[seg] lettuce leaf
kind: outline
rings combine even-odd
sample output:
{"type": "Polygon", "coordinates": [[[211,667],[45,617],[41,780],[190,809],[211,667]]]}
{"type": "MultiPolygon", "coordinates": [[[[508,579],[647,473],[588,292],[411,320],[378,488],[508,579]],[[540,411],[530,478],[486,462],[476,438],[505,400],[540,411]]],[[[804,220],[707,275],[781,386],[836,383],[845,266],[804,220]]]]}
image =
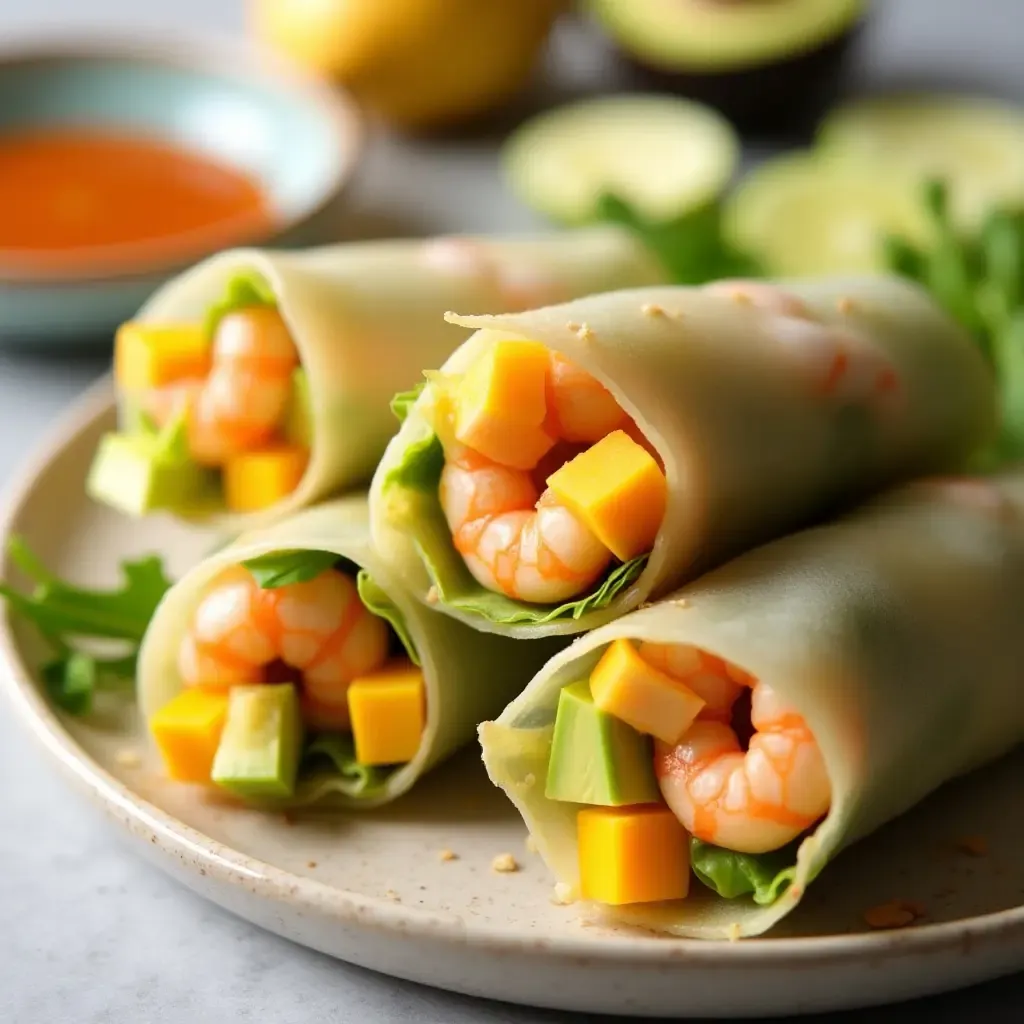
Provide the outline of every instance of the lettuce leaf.
{"type": "Polygon", "coordinates": [[[437,588],[439,598],[448,606],[498,624],[542,624],[561,619],[578,620],[589,614],[606,608],[642,574],[649,556],[645,554],[614,568],[590,594],[559,605],[532,605],[483,588],[474,580],[455,550],[437,498],[437,491],[444,464],[443,448],[436,434],[431,433],[408,445],[401,461],[385,476],[383,487],[385,497],[391,489],[402,489],[413,500],[397,503],[404,507],[403,525],[415,535],[416,548],[437,588]]]}
{"type": "Polygon", "coordinates": [[[372,613],[388,622],[398,637],[411,661],[417,666],[421,666],[421,661],[402,613],[383,590],[376,584],[365,570],[360,569],[357,576],[357,587],[360,598],[365,607],[372,613]]]}
{"type": "Polygon", "coordinates": [[[702,883],[722,897],[728,899],[751,895],[755,903],[764,906],[774,903],[794,879],[796,872],[796,849],[794,843],[780,850],[758,855],[738,853],[691,838],[691,862],[694,873],[702,883]]]}
{"type": "Polygon", "coordinates": [[[331,552],[312,550],[297,550],[293,551],[276,551],[247,560],[241,563],[252,575],[261,589],[274,589],[292,584],[311,581],[335,565],[339,560],[337,555],[331,552]]]}
{"type": "Polygon", "coordinates": [[[302,773],[320,777],[311,779],[306,787],[305,800],[311,802],[329,794],[332,789],[337,789],[350,796],[364,796],[383,785],[390,773],[390,769],[362,765],[356,761],[353,740],[350,735],[329,733],[316,736],[307,745],[303,754],[302,773]],[[329,772],[328,780],[322,777],[329,772]]]}
{"type": "Polygon", "coordinates": [[[223,297],[211,306],[204,317],[203,328],[207,337],[212,337],[221,319],[226,315],[238,310],[255,306],[266,307],[276,307],[276,297],[271,287],[260,274],[252,270],[244,270],[238,272],[230,278],[225,287],[223,297]]]}
{"type": "Polygon", "coordinates": [[[411,389],[396,394],[391,401],[390,409],[400,423],[404,422],[410,410],[417,400],[428,382],[424,380],[418,383],[411,389]]]}

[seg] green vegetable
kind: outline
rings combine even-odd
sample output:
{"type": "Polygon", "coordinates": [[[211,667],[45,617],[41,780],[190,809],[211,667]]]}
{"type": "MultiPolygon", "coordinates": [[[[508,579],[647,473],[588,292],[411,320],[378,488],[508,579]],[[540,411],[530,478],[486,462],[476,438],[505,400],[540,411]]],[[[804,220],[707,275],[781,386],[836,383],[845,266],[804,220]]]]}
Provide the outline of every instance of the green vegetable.
{"type": "Polygon", "coordinates": [[[410,659],[415,665],[420,666],[421,662],[402,613],[383,590],[376,584],[365,570],[359,570],[357,577],[357,587],[360,598],[365,607],[374,615],[385,620],[393,629],[410,659]]]}
{"type": "Polygon", "coordinates": [[[991,450],[979,453],[975,468],[993,469],[1001,463],[1024,457],[1024,210],[992,209],[979,230],[967,234],[956,228],[950,211],[946,184],[930,180],[923,188],[924,204],[933,225],[933,242],[927,246],[917,246],[900,237],[887,238],[885,247],[887,266],[893,272],[924,286],[939,303],[971,333],[994,369],[1001,400],[1001,430],[991,450]]]}
{"type": "Polygon", "coordinates": [[[598,215],[600,219],[626,227],[658,258],[675,283],[685,285],[696,285],[723,278],[751,276],[762,276],[756,260],[740,252],[727,241],[723,227],[722,212],[718,203],[706,206],[672,221],[655,222],[645,218],[619,196],[606,193],[598,202],[598,215]]]}
{"type": "Polygon", "coordinates": [[[261,275],[254,271],[246,270],[237,273],[227,282],[223,297],[211,306],[204,319],[204,331],[208,337],[212,337],[220,321],[224,316],[242,309],[257,307],[276,307],[276,299],[273,290],[261,275]]]}
{"type": "Polygon", "coordinates": [[[780,850],[758,855],[738,853],[705,843],[695,838],[691,838],[691,863],[694,873],[702,883],[727,900],[750,894],[757,905],[772,905],[795,877],[795,847],[791,845],[780,850]]]}
{"type": "Polygon", "coordinates": [[[74,587],[50,573],[21,537],[14,536],[7,545],[12,563],[35,584],[29,594],[18,591],[0,581],[0,595],[13,611],[34,624],[55,651],[56,657],[41,667],[42,680],[54,704],[72,714],[88,713],[96,692],[130,685],[134,677],[136,653],[157,605],[171,585],[158,556],[122,561],[123,586],[108,591],[74,587]],[[71,640],[120,640],[128,650],[115,656],[99,656],[74,647],[71,640]]]}
{"type": "Polygon", "coordinates": [[[390,404],[390,409],[400,423],[404,422],[410,410],[419,397],[428,382],[424,380],[417,383],[413,388],[395,395],[390,404]]]}
{"type": "Polygon", "coordinates": [[[252,575],[261,589],[276,589],[287,585],[311,581],[338,563],[338,556],[330,552],[312,550],[297,550],[276,552],[250,559],[241,563],[252,575]]]}
{"type": "Polygon", "coordinates": [[[306,747],[303,754],[302,772],[322,771],[324,759],[329,762],[333,774],[340,776],[344,782],[344,792],[350,796],[366,795],[369,791],[383,784],[391,770],[359,764],[356,760],[353,739],[349,734],[331,734],[318,735],[306,747]]]}

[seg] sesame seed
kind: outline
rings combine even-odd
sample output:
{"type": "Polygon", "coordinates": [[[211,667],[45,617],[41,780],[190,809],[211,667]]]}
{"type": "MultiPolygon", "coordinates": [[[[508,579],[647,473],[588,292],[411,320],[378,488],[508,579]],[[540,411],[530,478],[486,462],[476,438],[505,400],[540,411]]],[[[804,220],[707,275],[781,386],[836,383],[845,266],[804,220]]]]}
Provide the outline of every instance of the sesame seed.
{"type": "Polygon", "coordinates": [[[655,304],[646,304],[642,306],[641,312],[646,316],[653,317],[665,317],[667,314],[662,306],[655,304]]]}
{"type": "Polygon", "coordinates": [[[595,334],[587,324],[582,324],[576,332],[579,339],[584,342],[592,340],[595,334]]]}

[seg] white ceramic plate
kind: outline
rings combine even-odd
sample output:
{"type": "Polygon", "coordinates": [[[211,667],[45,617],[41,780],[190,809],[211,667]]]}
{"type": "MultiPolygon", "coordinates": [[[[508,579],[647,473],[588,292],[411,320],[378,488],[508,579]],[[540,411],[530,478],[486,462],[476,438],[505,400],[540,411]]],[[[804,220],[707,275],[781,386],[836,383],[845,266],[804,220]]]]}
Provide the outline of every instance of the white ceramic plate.
{"type": "MultiPolygon", "coordinates": [[[[403,978],[499,1000],[585,1011],[656,1016],[753,1016],[857,1007],[947,990],[1024,968],[1024,814],[1021,810],[1024,756],[1017,755],[946,789],[912,814],[841,857],[812,888],[803,906],[771,938],[724,944],[671,940],[588,924],[577,909],[551,903],[551,881],[539,859],[527,851],[522,824],[499,792],[489,786],[473,750],[447,764],[399,804],[371,815],[317,815],[289,820],[234,808],[162,779],[134,714],[114,706],[86,723],[53,713],[31,677],[40,651],[31,633],[5,621],[0,626],[3,683],[19,716],[84,794],[97,803],[155,863],[197,892],[264,928],[330,955],[403,978]],[[929,913],[915,928],[873,933],[864,926],[863,911],[895,897],[919,901],[929,913]],[[523,868],[515,874],[494,874],[490,862],[504,852],[513,852],[523,868]],[[984,837],[989,852],[973,856],[957,846],[966,837],[984,837]],[[443,862],[437,854],[447,847],[458,859],[443,862]]],[[[12,494],[1,531],[22,533],[55,571],[88,584],[113,583],[119,557],[157,550],[174,573],[210,549],[213,537],[160,520],[129,524],[84,498],[83,480],[98,436],[114,421],[107,385],[88,394],[58,427],[12,494]]]]}

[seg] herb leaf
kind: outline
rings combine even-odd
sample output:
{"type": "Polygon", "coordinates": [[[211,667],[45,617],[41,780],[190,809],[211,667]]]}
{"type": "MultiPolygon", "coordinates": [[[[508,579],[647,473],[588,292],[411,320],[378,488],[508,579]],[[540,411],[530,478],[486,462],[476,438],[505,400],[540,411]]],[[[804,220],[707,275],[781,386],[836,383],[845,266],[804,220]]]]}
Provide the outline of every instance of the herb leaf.
{"type": "Polygon", "coordinates": [[[760,276],[761,272],[754,260],[735,249],[725,238],[720,207],[714,204],[697,209],[674,221],[654,222],[647,220],[619,196],[609,193],[601,197],[598,203],[598,219],[627,227],[659,259],[675,284],[696,285],[723,278],[749,276],[760,276]]]}
{"type": "Polygon", "coordinates": [[[311,550],[275,552],[248,560],[242,563],[253,576],[261,589],[274,589],[295,583],[308,582],[334,566],[338,560],[338,556],[330,552],[311,550]]]}
{"type": "Polygon", "coordinates": [[[122,586],[112,590],[93,590],[70,585],[49,572],[22,538],[14,535],[8,543],[8,554],[17,568],[35,584],[30,593],[23,593],[0,581],[0,595],[16,613],[35,625],[52,646],[57,656],[41,667],[41,678],[54,704],[73,715],[89,712],[96,690],[128,685],[134,678],[138,648],[154,611],[171,584],[158,557],[152,556],[121,562],[122,586]],[[71,647],[71,638],[122,640],[129,644],[127,653],[115,657],[101,658],[71,647]]]}
{"type": "Polygon", "coordinates": [[[390,402],[390,410],[400,423],[404,422],[411,408],[419,397],[428,382],[424,380],[419,382],[412,388],[406,391],[397,393],[390,402]]]}

